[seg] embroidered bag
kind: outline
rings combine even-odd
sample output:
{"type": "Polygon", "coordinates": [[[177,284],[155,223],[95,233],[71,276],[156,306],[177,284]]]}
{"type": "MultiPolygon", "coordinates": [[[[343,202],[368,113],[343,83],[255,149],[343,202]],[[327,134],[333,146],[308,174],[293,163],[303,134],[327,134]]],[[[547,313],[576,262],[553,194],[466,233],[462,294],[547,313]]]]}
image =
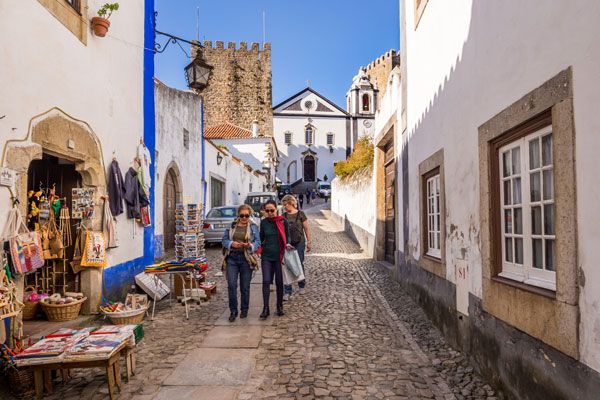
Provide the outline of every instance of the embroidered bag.
{"type": "Polygon", "coordinates": [[[13,265],[15,272],[23,274],[38,269],[44,265],[44,261],[42,253],[42,248],[39,233],[35,231],[30,232],[25,224],[20,212],[17,208],[13,208],[9,213],[5,227],[4,234],[4,238],[9,240],[10,249],[13,265]]]}
{"type": "Polygon", "coordinates": [[[105,242],[103,232],[87,231],[84,248],[81,261],[81,266],[86,267],[105,267],[107,264],[105,242]]]}

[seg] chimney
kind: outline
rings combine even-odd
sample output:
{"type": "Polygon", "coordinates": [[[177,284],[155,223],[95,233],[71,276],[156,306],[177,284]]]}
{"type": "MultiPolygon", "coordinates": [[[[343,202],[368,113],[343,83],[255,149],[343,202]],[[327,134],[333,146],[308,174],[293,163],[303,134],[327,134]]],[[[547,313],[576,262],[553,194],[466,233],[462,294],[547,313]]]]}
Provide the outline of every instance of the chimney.
{"type": "Polygon", "coordinates": [[[259,127],[257,119],[252,122],[252,137],[255,138],[259,137],[259,127]]]}

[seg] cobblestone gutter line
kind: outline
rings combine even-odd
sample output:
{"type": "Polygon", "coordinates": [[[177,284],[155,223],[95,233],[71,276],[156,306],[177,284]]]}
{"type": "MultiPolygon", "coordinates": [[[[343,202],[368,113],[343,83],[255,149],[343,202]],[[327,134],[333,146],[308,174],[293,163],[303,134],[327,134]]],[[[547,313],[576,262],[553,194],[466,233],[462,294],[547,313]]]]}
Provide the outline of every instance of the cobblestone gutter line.
{"type": "MultiPolygon", "coordinates": [[[[393,310],[386,299],[377,287],[375,283],[371,281],[360,266],[358,272],[368,288],[371,295],[378,301],[374,301],[383,312],[391,326],[397,329],[403,336],[423,365],[431,365],[431,361],[421,349],[406,326],[401,321],[397,314],[393,310]]],[[[435,393],[437,397],[443,396],[442,398],[446,400],[455,400],[456,398],[444,380],[440,377],[434,378],[436,374],[435,369],[426,366],[423,370],[423,374],[427,383],[431,390],[435,393]]]]}

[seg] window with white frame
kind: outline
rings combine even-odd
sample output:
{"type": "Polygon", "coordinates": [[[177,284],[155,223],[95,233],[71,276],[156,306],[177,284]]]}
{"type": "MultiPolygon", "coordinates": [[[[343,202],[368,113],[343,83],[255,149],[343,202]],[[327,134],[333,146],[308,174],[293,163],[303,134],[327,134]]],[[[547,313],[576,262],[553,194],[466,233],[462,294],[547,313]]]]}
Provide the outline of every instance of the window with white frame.
{"type": "Polygon", "coordinates": [[[441,258],[441,249],[440,206],[440,175],[436,174],[426,180],[426,193],[427,215],[427,250],[426,254],[433,257],[441,258]]]}
{"type": "Polygon", "coordinates": [[[288,132],[290,131],[286,132],[285,131],[284,136],[285,144],[287,145],[291,145],[292,143],[292,132],[288,132]]]}
{"type": "Polygon", "coordinates": [[[305,141],[306,145],[312,145],[314,142],[314,131],[312,127],[311,126],[307,126],[305,132],[305,141]]]}
{"type": "Polygon", "coordinates": [[[500,191],[502,242],[502,271],[499,276],[551,290],[556,290],[556,264],[554,189],[554,180],[552,146],[552,127],[549,126],[499,148],[500,191]]]}
{"type": "Polygon", "coordinates": [[[328,133],[327,136],[326,141],[327,139],[327,145],[329,146],[333,146],[334,144],[334,134],[332,133],[328,133]]]}

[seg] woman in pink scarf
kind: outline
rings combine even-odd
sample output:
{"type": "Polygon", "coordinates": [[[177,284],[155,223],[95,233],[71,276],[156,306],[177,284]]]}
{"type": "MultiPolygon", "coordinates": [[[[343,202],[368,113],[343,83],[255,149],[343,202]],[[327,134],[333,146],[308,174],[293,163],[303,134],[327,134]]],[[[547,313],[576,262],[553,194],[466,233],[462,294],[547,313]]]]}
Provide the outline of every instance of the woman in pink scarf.
{"type": "Polygon", "coordinates": [[[276,315],[280,316],[284,316],[283,305],[283,283],[282,264],[284,253],[286,248],[293,248],[288,243],[290,235],[288,221],[283,217],[277,215],[277,205],[274,200],[270,200],[264,204],[264,211],[267,217],[261,221],[260,228],[260,236],[262,245],[261,266],[263,278],[262,290],[263,292],[263,310],[259,318],[265,320],[270,314],[269,306],[270,290],[270,286],[275,278],[277,301],[277,310],[276,315]]]}

